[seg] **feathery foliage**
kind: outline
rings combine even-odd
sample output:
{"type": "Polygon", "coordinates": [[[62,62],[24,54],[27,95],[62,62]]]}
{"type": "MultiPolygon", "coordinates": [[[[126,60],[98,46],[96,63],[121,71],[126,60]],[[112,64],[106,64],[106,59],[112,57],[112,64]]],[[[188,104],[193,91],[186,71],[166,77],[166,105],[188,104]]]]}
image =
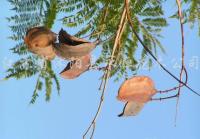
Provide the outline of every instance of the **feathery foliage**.
{"type": "MultiPolygon", "coordinates": [[[[10,28],[13,32],[13,35],[9,37],[18,44],[10,50],[13,53],[24,57],[18,60],[13,66],[14,67],[8,69],[6,78],[17,78],[15,79],[26,78],[38,74],[38,78],[36,83],[34,92],[30,103],[34,103],[37,97],[39,96],[38,91],[42,91],[44,84],[46,89],[46,101],[50,100],[53,82],[53,80],[59,93],[60,87],[59,82],[52,68],[50,61],[45,61],[39,57],[31,54],[27,50],[27,48],[23,41],[24,34],[29,28],[42,25],[52,29],[57,13],[64,13],[61,20],[64,26],[71,28],[78,28],[79,30],[75,35],[79,37],[85,37],[91,41],[99,39],[103,41],[102,42],[99,47],[101,47],[101,54],[94,66],[101,66],[108,62],[111,55],[117,28],[118,28],[121,13],[124,5],[124,1],[108,0],[22,0],[8,0],[13,7],[13,9],[16,13],[14,16],[7,18],[10,23],[10,28]]],[[[164,0],[131,0],[130,5],[130,9],[136,32],[141,36],[145,44],[156,56],[158,47],[164,53],[164,48],[160,42],[158,37],[162,37],[161,34],[162,29],[168,25],[166,17],[164,15],[163,6],[164,0]]],[[[120,42],[115,54],[111,72],[111,76],[116,76],[115,80],[119,80],[121,78],[127,78],[131,74],[136,74],[137,70],[147,61],[150,68],[152,65],[152,60],[147,55],[147,53],[143,48],[140,59],[136,57],[136,51],[139,47],[139,43],[136,37],[132,32],[126,20],[123,22],[123,32],[121,36],[120,42]]],[[[184,10],[185,22],[191,23],[192,25],[199,24],[199,31],[200,29],[200,4],[199,0],[185,0],[182,2],[186,5],[184,10]]],[[[177,13],[171,17],[178,17],[177,13]]]]}
{"type": "Polygon", "coordinates": [[[57,87],[56,87],[59,93],[60,87],[60,86],[57,78],[55,73],[53,72],[50,61],[45,61],[39,57],[30,53],[28,53],[26,45],[24,43],[23,39],[27,30],[32,27],[39,26],[45,26],[50,29],[53,25],[56,18],[57,10],[57,0],[26,0],[22,1],[18,0],[9,0],[9,1],[13,7],[13,10],[17,13],[14,16],[7,18],[11,25],[10,27],[13,32],[13,35],[9,38],[17,42],[17,45],[11,49],[12,52],[19,55],[26,55],[25,58],[20,59],[14,63],[12,67],[7,70],[7,74],[6,79],[12,78],[16,78],[17,79],[30,77],[39,73],[38,78],[30,103],[34,103],[36,99],[39,95],[38,96],[38,91],[42,90],[43,86],[44,85],[45,85],[46,91],[46,100],[49,100],[52,90],[52,85],[53,79],[55,82],[57,87]]]}
{"type": "MultiPolygon", "coordinates": [[[[106,0],[91,1],[93,0],[86,1],[82,1],[70,0],[61,4],[59,10],[63,12],[66,12],[68,16],[62,18],[63,24],[69,27],[78,27],[83,26],[82,28],[76,35],[80,37],[81,36],[83,37],[89,35],[89,39],[93,39],[94,40],[98,39],[103,40],[101,56],[99,58],[96,62],[96,66],[99,66],[104,63],[107,62],[110,57],[114,41],[114,37],[119,23],[120,18],[120,14],[123,8],[124,2],[122,1],[106,0]]],[[[148,1],[144,0],[132,0],[131,7],[131,11],[134,13],[132,18],[134,19],[135,24],[135,28],[137,32],[143,36],[143,40],[145,41],[147,46],[151,49],[158,49],[155,47],[159,46],[164,51],[163,47],[159,41],[158,38],[163,27],[167,26],[167,22],[164,16],[162,5],[161,1],[157,0],[152,0],[148,1]]],[[[127,77],[129,72],[127,71],[131,71],[131,74],[137,73],[136,72],[138,61],[135,56],[135,52],[138,47],[138,42],[134,35],[129,28],[126,22],[124,26],[124,31],[120,42],[120,46],[114,61],[113,65],[113,69],[110,75],[117,75],[116,81],[117,80],[122,77],[127,77]]],[[[144,49],[140,57],[143,61],[146,57],[146,52],[144,49]]],[[[151,65],[151,59],[150,61],[149,65],[151,65]]]]}
{"type": "MultiPolygon", "coordinates": [[[[184,23],[187,23],[191,25],[191,27],[192,29],[195,25],[198,26],[199,31],[198,32],[199,37],[200,35],[200,1],[198,0],[185,0],[181,3],[185,6],[182,6],[183,8],[184,23]]],[[[171,16],[171,18],[179,18],[178,14],[178,10],[174,15],[171,16]]]]}

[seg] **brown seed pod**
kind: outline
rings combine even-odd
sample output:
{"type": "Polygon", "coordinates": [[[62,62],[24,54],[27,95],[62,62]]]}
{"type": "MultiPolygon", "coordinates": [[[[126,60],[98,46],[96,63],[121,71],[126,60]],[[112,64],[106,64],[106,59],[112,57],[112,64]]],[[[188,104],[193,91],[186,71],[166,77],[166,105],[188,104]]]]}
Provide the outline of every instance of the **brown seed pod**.
{"type": "Polygon", "coordinates": [[[28,30],[24,39],[25,44],[28,46],[28,50],[45,58],[46,59],[50,60],[54,58],[55,57],[55,53],[52,48],[53,43],[56,41],[56,34],[54,33],[50,30],[44,27],[35,27],[28,30]]]}
{"type": "Polygon", "coordinates": [[[56,43],[53,48],[54,48],[54,50],[57,56],[58,56],[64,59],[68,59],[67,60],[79,58],[83,56],[88,55],[96,46],[98,42],[97,41],[93,43],[85,43],[74,46],[65,44],[56,43]]]}
{"type": "Polygon", "coordinates": [[[79,58],[83,56],[88,55],[96,46],[99,42],[100,41],[90,42],[89,42],[83,39],[77,38],[68,34],[67,32],[62,29],[61,30],[59,33],[59,43],[56,43],[54,46],[54,50],[57,56],[62,57],[60,58],[71,60],[69,59],[74,59],[79,58]]]}
{"type": "Polygon", "coordinates": [[[89,69],[91,62],[90,64],[91,57],[89,53],[88,55],[84,56],[79,59],[77,59],[68,63],[65,69],[60,73],[61,77],[65,78],[66,79],[73,79],[79,76],[83,73],[89,69]]]}
{"type": "Polygon", "coordinates": [[[122,101],[135,101],[144,103],[149,101],[154,94],[156,93],[156,89],[155,89],[153,80],[150,78],[146,76],[135,76],[125,81],[121,86],[118,92],[118,99],[122,101]]]}
{"type": "Polygon", "coordinates": [[[49,46],[42,48],[39,47],[30,49],[28,50],[40,56],[41,57],[42,57],[47,60],[51,60],[54,59],[55,55],[55,53],[54,53],[52,45],[49,45],[49,46]]]}
{"type": "Polygon", "coordinates": [[[86,40],[81,38],[78,38],[74,36],[72,36],[65,31],[66,30],[61,29],[59,33],[59,38],[58,36],[59,42],[60,43],[61,43],[76,46],[74,45],[78,45],[84,43],[88,43],[90,42],[86,40]]]}
{"type": "Polygon", "coordinates": [[[119,116],[126,116],[135,115],[139,113],[143,107],[145,103],[149,101],[153,95],[157,92],[154,86],[153,80],[150,78],[146,76],[135,76],[125,81],[121,86],[118,92],[118,97],[117,95],[118,100],[123,101],[128,103],[125,105],[123,113],[119,116]]]}

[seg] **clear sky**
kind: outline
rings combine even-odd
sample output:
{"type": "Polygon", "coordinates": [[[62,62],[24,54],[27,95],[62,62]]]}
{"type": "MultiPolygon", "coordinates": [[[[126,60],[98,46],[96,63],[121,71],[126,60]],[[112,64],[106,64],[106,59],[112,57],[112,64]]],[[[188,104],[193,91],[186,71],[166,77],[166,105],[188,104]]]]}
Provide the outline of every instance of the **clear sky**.
{"type": "MultiPolygon", "coordinates": [[[[49,103],[45,102],[44,91],[41,92],[39,97],[34,105],[29,106],[28,104],[31,98],[33,90],[35,86],[37,75],[31,78],[19,80],[12,79],[4,82],[0,81],[0,139],[80,139],[95,113],[98,105],[100,94],[98,90],[100,82],[99,78],[102,72],[91,71],[86,73],[74,80],[65,80],[59,77],[61,88],[61,96],[58,96],[55,88],[52,94],[52,98],[49,103]]],[[[115,84],[111,78],[106,92],[105,101],[102,111],[97,123],[95,139],[200,139],[200,119],[199,121],[200,114],[199,110],[200,104],[200,97],[193,94],[187,89],[183,89],[181,93],[179,109],[178,115],[177,126],[174,126],[175,108],[176,103],[175,99],[161,102],[152,102],[148,103],[140,114],[136,117],[122,118],[116,117],[122,110],[124,104],[116,100],[117,91],[122,81],[115,84]]],[[[176,63],[180,63],[180,34],[179,21],[170,18],[169,25],[163,32],[163,37],[162,42],[165,47],[166,54],[158,53],[163,62],[174,74],[179,75],[179,70],[176,63]]],[[[7,38],[11,33],[8,26],[8,22],[4,19],[14,14],[10,10],[11,8],[6,0],[0,0],[1,7],[0,22],[0,48],[0,78],[4,77],[7,66],[14,61],[20,58],[8,50],[16,44],[7,38]]],[[[197,27],[192,30],[187,26],[185,27],[186,51],[186,64],[188,71],[189,79],[188,84],[200,93],[200,61],[197,61],[198,68],[188,66],[193,58],[200,60],[200,39],[197,35],[197,27]]],[[[154,62],[154,66],[151,71],[145,70],[140,70],[138,74],[150,76],[155,82],[157,90],[163,90],[178,84],[170,76],[158,68],[154,62]]],[[[165,9],[169,15],[176,9],[174,2],[166,2],[165,9]]],[[[58,32],[62,26],[60,22],[57,22],[52,31],[58,32]]],[[[57,75],[65,66],[56,68],[54,60],[54,68],[57,75]]],[[[69,30],[66,28],[72,34],[78,30],[69,30]]],[[[97,51],[93,53],[98,53],[98,49],[97,51]]]]}

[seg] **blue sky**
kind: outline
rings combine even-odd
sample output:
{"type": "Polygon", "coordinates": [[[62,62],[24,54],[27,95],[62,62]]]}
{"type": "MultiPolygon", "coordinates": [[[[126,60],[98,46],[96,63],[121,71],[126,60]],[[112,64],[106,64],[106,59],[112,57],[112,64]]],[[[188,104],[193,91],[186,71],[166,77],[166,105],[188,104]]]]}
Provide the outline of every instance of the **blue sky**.
{"type": "MultiPolygon", "coordinates": [[[[0,81],[0,139],[80,139],[95,113],[98,105],[100,94],[98,91],[100,80],[98,80],[102,73],[100,72],[92,71],[86,73],[74,80],[66,80],[59,77],[61,85],[61,95],[59,96],[54,88],[51,100],[48,104],[44,98],[44,91],[41,92],[39,98],[35,104],[30,106],[28,104],[31,98],[32,93],[35,86],[37,76],[26,79],[18,80],[13,79],[6,81],[0,81]]],[[[115,84],[111,78],[106,92],[105,101],[102,111],[97,123],[95,139],[183,139],[199,139],[200,135],[199,131],[200,125],[200,114],[199,110],[200,104],[200,98],[184,88],[181,93],[177,124],[176,128],[174,125],[175,107],[176,103],[175,99],[161,102],[152,102],[148,103],[140,114],[136,117],[122,118],[116,117],[122,110],[124,103],[117,101],[116,97],[118,89],[122,81],[115,84]]],[[[180,63],[180,34],[179,21],[170,18],[169,25],[163,32],[162,44],[165,46],[166,54],[159,53],[159,56],[166,65],[174,74],[179,75],[179,69],[176,68],[176,62],[180,63]]],[[[8,22],[4,19],[14,14],[9,10],[11,8],[6,0],[0,0],[1,7],[0,22],[0,35],[1,39],[0,44],[1,49],[0,54],[0,79],[4,77],[6,68],[11,63],[20,57],[13,54],[8,50],[16,44],[7,38],[11,33],[8,27],[8,22]]],[[[187,26],[185,27],[186,51],[186,64],[188,71],[189,79],[188,84],[200,93],[199,79],[200,71],[200,61],[198,61],[198,69],[189,66],[190,60],[195,57],[200,60],[200,39],[197,35],[197,27],[192,30],[187,26]]],[[[151,71],[145,70],[140,70],[138,74],[150,76],[155,82],[157,90],[163,90],[178,84],[171,77],[160,69],[156,67],[156,62],[151,71]]],[[[176,8],[175,4],[169,2],[165,4],[165,8],[168,14],[172,13],[176,8]]],[[[52,31],[58,32],[62,26],[60,22],[57,22],[52,31]]],[[[55,71],[58,74],[64,67],[61,68],[54,65],[55,71]]],[[[67,30],[72,34],[78,30],[67,30]]],[[[95,50],[94,56],[99,51],[95,50]]]]}

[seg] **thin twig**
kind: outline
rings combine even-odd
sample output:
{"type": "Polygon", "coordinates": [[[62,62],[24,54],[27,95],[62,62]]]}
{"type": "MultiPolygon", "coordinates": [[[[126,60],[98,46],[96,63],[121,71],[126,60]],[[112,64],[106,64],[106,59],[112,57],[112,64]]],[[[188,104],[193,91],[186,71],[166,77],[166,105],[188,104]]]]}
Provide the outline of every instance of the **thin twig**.
{"type": "Polygon", "coordinates": [[[95,128],[96,124],[94,122],[93,127],[92,133],[90,139],[93,139],[94,133],[95,132],[95,128]]]}
{"type": "Polygon", "coordinates": [[[116,31],[116,35],[113,48],[110,60],[109,60],[107,68],[104,75],[105,75],[105,79],[103,88],[101,97],[98,107],[97,111],[93,119],[83,136],[83,139],[85,139],[86,135],[87,135],[91,128],[93,128],[93,134],[89,137],[93,136],[93,135],[95,131],[95,127],[97,127],[93,125],[96,124],[96,121],[98,117],[102,107],[102,105],[104,101],[104,96],[106,89],[108,81],[108,80],[110,76],[111,67],[113,62],[115,51],[118,45],[118,42],[120,38],[120,34],[122,30],[121,30],[124,19],[125,17],[126,19],[126,10],[125,5],[121,16],[121,17],[117,32],[116,31]]]}
{"type": "Polygon", "coordinates": [[[102,89],[105,79],[105,74],[103,74],[101,82],[99,88],[99,90],[103,90],[102,89]]]}
{"type": "Polygon", "coordinates": [[[102,71],[103,70],[104,71],[108,68],[106,67],[99,67],[95,66],[91,66],[90,65],[89,70],[95,70],[102,71]]]}
{"type": "Polygon", "coordinates": [[[151,101],[159,101],[166,100],[178,97],[177,93],[176,95],[171,96],[167,97],[162,97],[164,98],[160,97],[162,98],[152,98],[151,101]]]}
{"type": "Polygon", "coordinates": [[[106,42],[112,39],[115,35],[113,34],[111,35],[107,38],[104,40],[100,40],[99,44],[105,43],[106,42]]]}
{"type": "MultiPolygon", "coordinates": [[[[89,70],[93,70],[104,71],[108,68],[106,67],[108,66],[102,67],[91,66],[89,69],[89,70]]],[[[102,90],[102,87],[104,83],[104,76],[103,74],[99,88],[99,90],[102,90]]]]}
{"type": "Polygon", "coordinates": [[[194,90],[189,86],[183,82],[181,81],[173,74],[160,63],[159,61],[144,43],[140,37],[137,33],[134,28],[134,24],[133,23],[130,15],[129,8],[128,0],[125,0],[127,12],[127,15],[128,21],[131,27],[133,32],[143,47],[152,57],[165,72],[166,72],[177,81],[182,84],[186,87],[192,92],[197,95],[200,96],[200,94],[194,90]]]}
{"type": "MultiPolygon", "coordinates": [[[[119,59],[121,54],[120,49],[121,51],[121,42],[119,38],[118,48],[118,53],[115,59],[115,61],[116,63],[119,59]]],[[[123,34],[123,30],[125,29],[127,21],[127,17],[126,17],[123,22],[122,25],[122,26],[119,37],[120,38],[121,38],[123,34]]]]}
{"type": "MultiPolygon", "coordinates": [[[[172,91],[174,91],[184,86],[182,83],[181,86],[177,86],[169,89],[163,90],[158,90],[157,93],[164,94],[164,93],[168,93],[172,91]]],[[[185,85],[187,83],[188,79],[188,75],[186,70],[184,67],[185,79],[185,85]]]]}
{"type": "MultiPolygon", "coordinates": [[[[182,81],[182,77],[184,69],[186,71],[185,65],[184,62],[184,31],[183,18],[182,13],[181,4],[180,0],[176,0],[176,1],[178,8],[178,13],[180,21],[181,35],[182,44],[181,45],[181,52],[182,50],[181,56],[182,54],[181,58],[182,57],[181,59],[182,63],[181,63],[182,65],[180,73],[180,81],[182,81]]],[[[178,107],[180,96],[181,88],[179,88],[178,90],[177,97],[178,95],[177,100],[176,107],[175,122],[175,127],[176,125],[177,118],[178,112],[178,107]]],[[[179,87],[183,84],[179,83],[179,87]]]]}
{"type": "Polygon", "coordinates": [[[94,36],[95,35],[101,33],[99,32],[94,33],[95,31],[96,30],[93,31],[89,34],[85,36],[81,37],[83,39],[94,36]]]}

